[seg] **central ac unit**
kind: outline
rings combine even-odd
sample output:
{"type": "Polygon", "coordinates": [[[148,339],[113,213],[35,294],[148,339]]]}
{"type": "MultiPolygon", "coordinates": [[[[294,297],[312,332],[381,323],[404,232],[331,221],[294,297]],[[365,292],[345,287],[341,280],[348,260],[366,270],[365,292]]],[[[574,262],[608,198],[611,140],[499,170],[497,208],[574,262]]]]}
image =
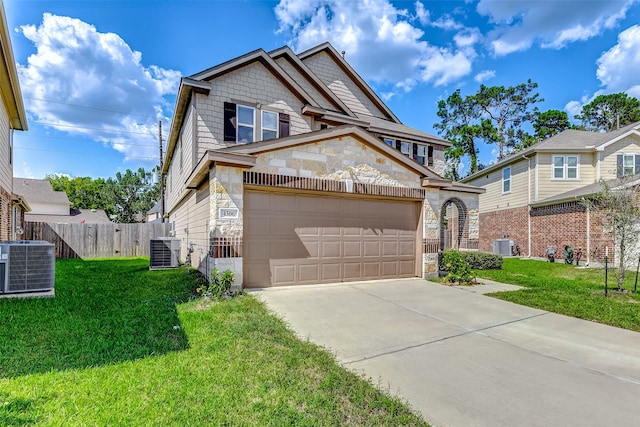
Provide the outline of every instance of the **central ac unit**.
{"type": "Polygon", "coordinates": [[[513,240],[507,239],[497,239],[493,241],[493,253],[503,256],[512,256],[512,247],[514,243],[513,240]]]}
{"type": "Polygon", "coordinates": [[[11,241],[0,244],[0,293],[40,292],[53,290],[55,278],[55,245],[45,241],[11,241]]]}
{"type": "Polygon", "coordinates": [[[171,238],[162,237],[158,238],[154,238],[150,239],[150,269],[174,268],[179,267],[180,251],[180,239],[176,238],[171,238]]]}

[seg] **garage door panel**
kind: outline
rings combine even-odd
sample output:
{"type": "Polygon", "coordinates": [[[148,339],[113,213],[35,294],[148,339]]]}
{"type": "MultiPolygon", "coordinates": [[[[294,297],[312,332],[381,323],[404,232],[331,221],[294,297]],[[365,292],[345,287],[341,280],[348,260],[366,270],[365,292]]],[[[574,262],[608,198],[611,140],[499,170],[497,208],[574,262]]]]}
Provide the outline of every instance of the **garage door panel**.
{"type": "Polygon", "coordinates": [[[303,284],[398,277],[414,277],[417,263],[417,233],[422,230],[418,225],[421,203],[409,201],[385,201],[373,199],[340,197],[332,195],[315,196],[288,192],[246,191],[244,202],[244,283],[247,287],[258,286],[303,284]]]}

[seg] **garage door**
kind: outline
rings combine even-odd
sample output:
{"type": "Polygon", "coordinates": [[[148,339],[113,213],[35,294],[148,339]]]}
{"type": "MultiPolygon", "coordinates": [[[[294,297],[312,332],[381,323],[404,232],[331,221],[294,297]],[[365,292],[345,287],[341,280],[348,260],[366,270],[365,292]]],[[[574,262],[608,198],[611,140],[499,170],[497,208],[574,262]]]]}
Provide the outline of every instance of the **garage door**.
{"type": "Polygon", "coordinates": [[[248,287],[257,287],[324,283],[389,278],[415,277],[417,269],[417,233],[421,206],[419,202],[324,196],[286,192],[246,191],[244,199],[244,245],[243,249],[244,285],[248,287]]]}

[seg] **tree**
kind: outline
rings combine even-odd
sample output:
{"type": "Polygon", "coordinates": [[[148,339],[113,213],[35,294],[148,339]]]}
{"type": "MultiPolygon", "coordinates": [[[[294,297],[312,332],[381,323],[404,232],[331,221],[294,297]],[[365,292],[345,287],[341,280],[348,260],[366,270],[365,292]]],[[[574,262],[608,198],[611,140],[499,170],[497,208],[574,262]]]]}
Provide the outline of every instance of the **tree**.
{"type": "Polygon", "coordinates": [[[535,131],[535,137],[539,140],[547,139],[571,127],[567,113],[559,110],[549,110],[539,114],[533,121],[533,127],[535,131]]]}
{"type": "Polygon", "coordinates": [[[581,113],[575,116],[574,118],[581,121],[583,129],[599,132],[608,132],[629,124],[640,121],[640,101],[634,97],[630,97],[625,93],[614,93],[616,94],[601,95],[597,96],[594,100],[582,107],[581,113]]]}
{"type": "Polygon", "coordinates": [[[115,179],[109,178],[105,183],[104,191],[103,195],[107,204],[106,213],[116,222],[125,223],[142,222],[144,219],[144,215],[154,204],[159,198],[159,183],[154,183],[154,175],[152,171],[147,171],[143,168],[140,168],[134,172],[128,169],[124,174],[120,172],[116,173],[115,179]]]}
{"type": "Polygon", "coordinates": [[[470,96],[463,99],[458,88],[454,93],[449,96],[446,101],[441,99],[438,103],[438,108],[437,115],[441,118],[441,122],[434,125],[440,134],[453,143],[453,146],[448,148],[445,152],[445,156],[450,166],[447,172],[448,177],[455,180],[459,179],[459,167],[461,159],[464,155],[468,155],[470,160],[470,173],[475,173],[477,170],[477,151],[475,140],[483,135],[483,129],[481,124],[477,122],[479,115],[478,107],[470,96]]]}
{"type": "Polygon", "coordinates": [[[615,187],[610,186],[607,182],[600,180],[602,190],[589,199],[583,199],[583,203],[590,209],[602,211],[603,215],[603,225],[612,231],[616,254],[619,268],[617,281],[618,291],[622,291],[622,284],[627,270],[631,270],[638,257],[638,253],[632,250],[637,244],[639,240],[640,222],[640,212],[638,192],[640,189],[640,185],[633,182],[634,178],[630,175],[619,179],[615,187]]]}
{"type": "Polygon", "coordinates": [[[75,208],[82,209],[105,209],[107,203],[102,196],[105,183],[105,179],[99,178],[93,180],[89,177],[71,177],[64,175],[47,175],[46,177],[51,183],[54,191],[64,191],[75,208]]]}
{"type": "Polygon", "coordinates": [[[531,94],[538,85],[529,79],[526,83],[508,87],[500,86],[488,87],[482,84],[478,92],[474,97],[475,102],[485,118],[490,121],[494,129],[490,134],[487,142],[497,144],[499,148],[498,160],[503,159],[505,148],[521,148],[527,143],[531,144],[531,137],[521,127],[523,123],[533,121],[539,112],[535,104],[543,101],[537,93],[531,94]]]}

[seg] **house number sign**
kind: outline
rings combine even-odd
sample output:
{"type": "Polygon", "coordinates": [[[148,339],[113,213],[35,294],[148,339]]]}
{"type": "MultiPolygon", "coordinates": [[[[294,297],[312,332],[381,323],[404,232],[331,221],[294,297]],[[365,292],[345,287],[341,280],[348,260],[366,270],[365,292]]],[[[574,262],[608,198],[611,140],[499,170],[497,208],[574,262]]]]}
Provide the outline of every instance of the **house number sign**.
{"type": "Polygon", "coordinates": [[[220,208],[219,211],[218,218],[221,219],[235,219],[239,218],[239,209],[237,208],[220,208]]]}

